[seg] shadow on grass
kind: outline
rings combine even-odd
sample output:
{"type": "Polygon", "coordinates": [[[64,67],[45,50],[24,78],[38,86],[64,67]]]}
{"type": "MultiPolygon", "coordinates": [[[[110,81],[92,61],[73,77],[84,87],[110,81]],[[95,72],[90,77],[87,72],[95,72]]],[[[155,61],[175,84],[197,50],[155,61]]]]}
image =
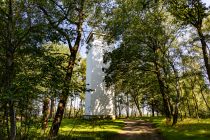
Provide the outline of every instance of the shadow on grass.
{"type": "MultiPolygon", "coordinates": [[[[124,122],[121,120],[92,120],[74,119],[63,119],[61,126],[59,130],[59,135],[54,139],[63,140],[108,140],[113,136],[117,134],[121,130],[124,125],[124,122]]],[[[24,134],[20,135],[17,136],[17,140],[46,140],[48,139],[47,135],[48,135],[51,124],[51,122],[50,122],[47,130],[44,132],[40,129],[33,127],[27,135],[24,134]]],[[[20,134],[21,132],[17,133],[20,134]]]]}
{"type": "Polygon", "coordinates": [[[105,120],[92,120],[76,119],[71,119],[67,120],[66,118],[66,120],[62,122],[61,127],[61,131],[62,131],[79,130],[84,131],[82,130],[91,131],[95,128],[96,129],[108,129],[112,130],[115,129],[117,129],[115,130],[120,129],[124,126],[124,122],[122,121],[105,120]]]}

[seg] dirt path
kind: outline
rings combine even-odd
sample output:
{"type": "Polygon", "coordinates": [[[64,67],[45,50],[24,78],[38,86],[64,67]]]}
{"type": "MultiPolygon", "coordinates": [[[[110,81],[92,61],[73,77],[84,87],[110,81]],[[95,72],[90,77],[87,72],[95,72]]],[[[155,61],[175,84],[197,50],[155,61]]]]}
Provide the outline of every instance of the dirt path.
{"type": "Polygon", "coordinates": [[[163,140],[163,138],[157,129],[151,123],[143,121],[144,120],[124,120],[125,124],[126,124],[121,133],[120,133],[114,137],[113,138],[112,140],[163,140]]]}

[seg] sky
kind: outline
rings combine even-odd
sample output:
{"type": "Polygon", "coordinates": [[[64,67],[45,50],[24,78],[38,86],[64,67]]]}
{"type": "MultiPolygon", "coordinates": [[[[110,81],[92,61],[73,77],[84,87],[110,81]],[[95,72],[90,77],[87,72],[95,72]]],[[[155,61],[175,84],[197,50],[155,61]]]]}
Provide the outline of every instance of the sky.
{"type": "Polygon", "coordinates": [[[201,0],[205,3],[206,3],[207,6],[210,6],[210,0],[201,0]]]}

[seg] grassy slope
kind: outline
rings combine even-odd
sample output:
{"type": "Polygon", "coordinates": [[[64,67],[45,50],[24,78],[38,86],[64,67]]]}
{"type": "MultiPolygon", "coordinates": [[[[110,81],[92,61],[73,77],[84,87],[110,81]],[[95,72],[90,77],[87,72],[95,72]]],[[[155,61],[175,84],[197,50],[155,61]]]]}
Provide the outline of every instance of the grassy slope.
{"type": "Polygon", "coordinates": [[[210,119],[203,119],[197,120],[199,119],[193,119],[189,118],[179,122],[178,123],[177,125],[173,127],[171,126],[167,126],[165,123],[165,119],[160,117],[148,118],[145,117],[144,120],[151,121],[160,129],[163,135],[166,139],[167,140],[210,140],[210,119]]]}

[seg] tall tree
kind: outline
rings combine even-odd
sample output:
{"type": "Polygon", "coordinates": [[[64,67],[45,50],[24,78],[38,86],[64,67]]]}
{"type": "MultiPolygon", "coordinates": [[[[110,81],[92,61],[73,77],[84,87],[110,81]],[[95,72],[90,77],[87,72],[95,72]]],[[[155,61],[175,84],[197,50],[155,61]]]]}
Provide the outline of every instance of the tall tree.
{"type": "Polygon", "coordinates": [[[35,7],[32,12],[32,1],[16,0],[18,1],[10,0],[0,0],[0,16],[2,20],[0,21],[1,31],[0,39],[1,51],[1,56],[2,68],[0,84],[0,94],[4,97],[5,101],[4,105],[9,104],[10,128],[10,138],[11,140],[15,139],[16,135],[16,124],[15,95],[17,87],[13,83],[15,76],[16,78],[17,70],[18,66],[15,61],[17,55],[17,52],[23,49],[30,44],[30,48],[35,47],[35,44],[40,41],[41,42],[40,38],[37,37],[37,32],[41,38],[42,33],[41,24],[35,21],[34,20],[34,12],[37,12],[37,10],[35,7]],[[33,36],[35,38],[30,38],[33,36]]]}
{"type": "Polygon", "coordinates": [[[193,26],[196,30],[200,40],[201,46],[202,46],[203,58],[206,70],[208,77],[209,83],[210,81],[210,61],[209,63],[210,55],[208,50],[208,46],[206,40],[206,36],[203,32],[202,27],[203,29],[203,25],[204,19],[208,17],[209,15],[209,8],[205,6],[205,4],[200,0],[169,0],[169,11],[178,19],[183,22],[184,25],[189,25],[193,26]]]}

